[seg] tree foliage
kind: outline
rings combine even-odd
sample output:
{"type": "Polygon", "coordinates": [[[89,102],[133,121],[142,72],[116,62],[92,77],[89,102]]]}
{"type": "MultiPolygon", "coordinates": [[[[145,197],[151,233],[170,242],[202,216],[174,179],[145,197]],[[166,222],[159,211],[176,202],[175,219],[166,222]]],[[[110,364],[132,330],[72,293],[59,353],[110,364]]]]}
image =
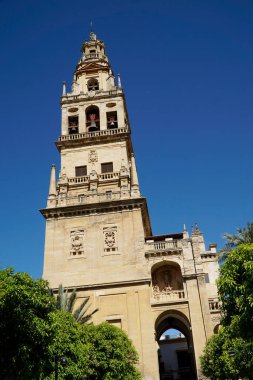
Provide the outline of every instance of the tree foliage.
{"type": "Polygon", "coordinates": [[[27,273],[16,273],[11,269],[7,269],[0,272],[0,380],[25,380],[29,379],[38,380],[54,380],[54,355],[67,358],[67,366],[63,368],[59,362],[59,380],[141,380],[140,374],[135,366],[138,360],[136,351],[126,334],[120,329],[106,323],[96,326],[89,324],[79,324],[70,312],[57,309],[55,299],[50,293],[46,282],[42,280],[33,280],[27,273]]]}
{"type": "Polygon", "coordinates": [[[89,366],[90,372],[87,379],[92,380],[140,380],[141,378],[139,371],[135,367],[135,365],[138,361],[138,356],[136,351],[128,337],[122,330],[106,322],[96,326],[92,325],[84,325],[82,331],[82,341],[86,344],[90,344],[90,361],[89,366]]]}
{"type": "Polygon", "coordinates": [[[39,379],[39,374],[42,370],[45,362],[47,362],[49,354],[48,347],[52,339],[52,330],[50,324],[50,313],[55,310],[55,304],[53,298],[49,296],[47,284],[44,280],[33,280],[27,273],[15,273],[13,269],[0,270],[0,377],[3,380],[16,379],[22,380],[33,379],[39,379]]]}
{"type": "Polygon", "coordinates": [[[220,258],[226,257],[224,258],[226,258],[231,251],[232,250],[242,244],[252,244],[253,242],[253,223],[248,222],[246,227],[242,228],[238,228],[236,229],[237,233],[233,234],[225,233],[223,236],[226,240],[224,247],[220,253],[220,258]]]}
{"type": "Polygon", "coordinates": [[[218,334],[211,337],[206,346],[201,360],[203,372],[205,375],[218,380],[243,378],[241,379],[253,379],[253,278],[253,244],[240,244],[237,248],[231,251],[220,270],[220,276],[217,283],[219,296],[222,303],[222,327],[218,334]]]}
{"type": "Polygon", "coordinates": [[[91,312],[89,314],[88,310],[90,306],[90,304],[88,304],[90,297],[85,297],[82,303],[76,308],[75,309],[75,305],[77,298],[77,293],[76,289],[73,289],[69,295],[67,288],[66,290],[62,285],[59,285],[57,297],[57,309],[64,311],[67,311],[71,313],[76,321],[80,323],[85,323],[89,322],[93,314],[95,314],[98,310],[97,308],[91,312]]]}

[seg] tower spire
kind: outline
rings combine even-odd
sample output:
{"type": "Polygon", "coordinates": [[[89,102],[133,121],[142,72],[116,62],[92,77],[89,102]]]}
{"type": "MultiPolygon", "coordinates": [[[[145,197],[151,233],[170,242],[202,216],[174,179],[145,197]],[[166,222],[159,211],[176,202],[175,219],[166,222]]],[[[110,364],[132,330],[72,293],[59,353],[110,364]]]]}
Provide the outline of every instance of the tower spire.
{"type": "Polygon", "coordinates": [[[49,190],[47,206],[51,206],[55,205],[56,201],[56,197],[57,193],[56,188],[56,177],[55,166],[53,163],[51,167],[50,181],[49,190]]]}
{"type": "Polygon", "coordinates": [[[138,180],[137,171],[136,167],[134,154],[132,152],[131,159],[131,195],[134,196],[138,196],[140,195],[139,188],[139,184],[138,180]]]}
{"type": "Polygon", "coordinates": [[[55,166],[56,165],[52,164],[51,169],[50,181],[49,192],[49,196],[52,195],[56,196],[56,179],[55,166]]]}

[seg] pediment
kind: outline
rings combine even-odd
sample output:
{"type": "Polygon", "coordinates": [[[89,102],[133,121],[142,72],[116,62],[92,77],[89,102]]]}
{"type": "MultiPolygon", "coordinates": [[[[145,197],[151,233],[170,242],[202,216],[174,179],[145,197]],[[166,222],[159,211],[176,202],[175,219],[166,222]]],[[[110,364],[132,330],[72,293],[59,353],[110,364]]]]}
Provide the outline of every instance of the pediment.
{"type": "Polygon", "coordinates": [[[96,63],[97,62],[91,62],[86,64],[82,64],[77,68],[77,72],[84,71],[92,71],[104,69],[106,68],[107,70],[108,66],[108,65],[96,63]]]}

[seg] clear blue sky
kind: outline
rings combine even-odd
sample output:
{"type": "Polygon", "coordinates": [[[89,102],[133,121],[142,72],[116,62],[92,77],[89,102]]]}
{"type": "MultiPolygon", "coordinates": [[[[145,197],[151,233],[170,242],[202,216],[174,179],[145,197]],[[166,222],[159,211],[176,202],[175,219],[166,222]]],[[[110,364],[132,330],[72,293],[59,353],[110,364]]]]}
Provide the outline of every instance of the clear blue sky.
{"type": "Polygon", "coordinates": [[[0,24],[1,58],[0,82],[1,134],[0,166],[1,180],[1,244],[0,267],[12,266],[18,271],[28,271],[34,278],[42,275],[45,223],[38,210],[46,205],[51,162],[56,164],[59,170],[59,157],[54,143],[60,132],[60,109],[59,105],[63,79],[70,85],[74,69],[80,55],[81,43],[88,37],[91,18],[98,37],[104,40],[115,74],[120,72],[126,95],[142,195],[147,197],[154,235],[181,231],[184,222],[189,227],[196,221],[205,235],[206,243],[215,242],[222,246],[222,233],[229,232],[253,219],[253,160],[252,155],[253,133],[252,127],[253,111],[253,0],[128,0],[124,1],[46,0],[0,0],[0,24]]]}

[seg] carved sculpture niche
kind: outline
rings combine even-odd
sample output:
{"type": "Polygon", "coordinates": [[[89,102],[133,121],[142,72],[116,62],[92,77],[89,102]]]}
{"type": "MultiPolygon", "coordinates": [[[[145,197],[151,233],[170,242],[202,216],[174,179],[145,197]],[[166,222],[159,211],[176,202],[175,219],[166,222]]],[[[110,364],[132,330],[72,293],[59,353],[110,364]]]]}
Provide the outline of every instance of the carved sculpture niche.
{"type": "Polygon", "coordinates": [[[165,265],[163,266],[158,268],[153,272],[152,277],[152,284],[154,288],[161,292],[164,290],[168,291],[175,290],[182,290],[183,288],[183,282],[181,272],[179,267],[175,267],[171,265],[165,265]]]}

